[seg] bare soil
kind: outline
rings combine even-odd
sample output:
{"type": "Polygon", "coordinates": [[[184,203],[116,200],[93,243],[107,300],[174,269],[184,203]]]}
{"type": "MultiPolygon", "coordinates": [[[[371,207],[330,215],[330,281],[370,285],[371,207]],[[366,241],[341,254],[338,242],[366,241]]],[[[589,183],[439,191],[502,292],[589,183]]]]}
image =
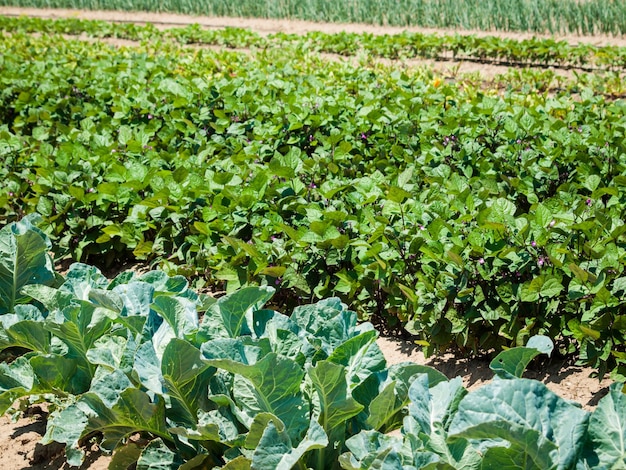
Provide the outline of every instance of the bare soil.
{"type": "MultiPolygon", "coordinates": [[[[369,32],[373,34],[395,34],[406,30],[433,33],[457,33],[452,31],[417,28],[400,28],[347,24],[325,24],[300,21],[203,17],[192,17],[174,14],[134,12],[88,11],[0,7],[0,15],[18,16],[23,15],[48,18],[70,17],[121,22],[151,23],[164,28],[187,25],[196,23],[208,28],[239,27],[248,28],[263,34],[279,32],[304,33],[309,31],[338,32],[369,32]]],[[[65,470],[70,468],[65,460],[63,446],[56,444],[44,446],[38,443],[44,434],[47,414],[45,407],[36,406],[14,423],[6,416],[0,418],[0,470],[65,470]]],[[[554,360],[529,369],[525,376],[542,381],[553,391],[563,397],[579,403],[586,409],[592,409],[607,392],[610,381],[592,378],[593,370],[576,366],[571,360],[554,360]]],[[[435,367],[449,377],[461,376],[465,386],[471,390],[489,381],[493,375],[488,366],[490,361],[481,358],[459,359],[449,354],[427,359],[412,342],[395,338],[381,337],[378,342],[389,364],[410,361],[435,367]]],[[[506,71],[508,67],[462,62],[412,61],[399,62],[401,67],[427,65],[445,73],[479,73],[484,76],[493,76],[506,71]]],[[[102,470],[107,468],[111,458],[102,454],[95,443],[87,443],[85,448],[87,455],[85,463],[80,469],[102,470]]],[[[565,36],[556,38],[573,43],[626,46],[626,38],[565,36]]],[[[518,33],[459,31],[458,34],[492,35],[520,39],[529,38],[537,35],[518,33]]],[[[116,46],[126,46],[134,44],[130,41],[111,41],[116,46]]],[[[348,60],[330,56],[334,60],[348,60]]]]}

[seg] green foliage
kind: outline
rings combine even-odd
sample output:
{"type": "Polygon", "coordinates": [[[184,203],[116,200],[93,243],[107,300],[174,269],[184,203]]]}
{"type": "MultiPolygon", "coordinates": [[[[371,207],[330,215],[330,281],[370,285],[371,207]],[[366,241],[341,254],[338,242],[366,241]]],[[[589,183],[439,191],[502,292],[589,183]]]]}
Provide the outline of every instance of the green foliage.
{"type": "MultiPolygon", "coordinates": [[[[504,91],[486,91],[473,79],[443,80],[426,71],[401,72],[383,67],[330,62],[279,39],[250,54],[183,48],[159,34],[142,46],[127,49],[22,33],[1,37],[3,91],[0,97],[1,176],[7,189],[0,195],[0,216],[8,222],[39,211],[57,255],[102,266],[138,259],[196,280],[196,285],[230,293],[247,286],[281,286],[275,302],[289,310],[297,305],[336,295],[354,308],[361,319],[377,318],[390,327],[405,327],[429,353],[455,345],[468,353],[524,345],[530,336],[545,335],[556,341],[561,353],[580,351],[581,361],[617,378],[625,376],[624,323],[625,282],[624,227],[624,100],[614,98],[625,90],[618,75],[579,76],[567,83],[547,74],[511,73],[499,79],[504,91]],[[535,93],[537,87],[554,92],[535,93]]],[[[144,299],[153,294],[147,286],[119,298],[100,295],[107,285],[102,279],[93,295],[99,306],[116,311],[124,302],[133,314],[146,313],[144,299]]],[[[189,305],[160,298],[153,308],[183,337],[190,335],[189,305]]],[[[40,290],[35,297],[41,302],[63,305],[67,291],[40,290]]],[[[213,328],[224,328],[229,337],[237,337],[245,324],[231,321],[201,330],[208,338],[213,328]]],[[[71,355],[84,357],[80,333],[61,326],[59,332],[75,342],[71,355]]],[[[212,35],[214,41],[257,41],[238,30],[212,35]]],[[[155,28],[129,27],[124,32],[146,40],[155,28]]],[[[54,31],[61,26],[79,32],[85,24],[45,23],[54,31]]],[[[93,310],[94,324],[108,328],[100,310],[93,310]]],[[[32,341],[14,328],[13,341],[32,341]]],[[[182,38],[203,35],[192,29],[179,32],[182,38]]],[[[128,326],[140,332],[143,327],[133,318],[128,326]]],[[[45,335],[31,339],[45,347],[45,335]]],[[[82,363],[80,374],[94,374],[82,363]]],[[[86,290],[79,282],[70,293],[86,290]]],[[[114,26],[101,34],[118,34],[114,26]]]]}
{"type": "Polygon", "coordinates": [[[577,68],[585,70],[623,70],[625,66],[625,48],[616,46],[597,46],[587,43],[572,44],[564,40],[545,38],[516,39],[466,34],[445,35],[405,32],[393,35],[378,35],[341,32],[332,34],[314,31],[303,34],[274,33],[264,36],[249,30],[236,28],[216,29],[204,29],[197,25],[167,29],[157,29],[153,25],[115,24],[94,20],[65,19],[47,20],[25,17],[0,17],[0,26],[4,31],[76,35],[84,34],[99,38],[123,38],[137,41],[146,40],[160,40],[173,41],[181,44],[212,45],[233,48],[266,48],[271,47],[294,48],[302,52],[319,52],[353,56],[361,54],[392,59],[424,58],[442,60],[457,60],[529,67],[577,68]]]}
{"type": "MultiPolygon", "coordinates": [[[[266,468],[358,469],[363,468],[544,468],[548,469],[617,468],[626,462],[626,398],[617,382],[592,414],[552,393],[541,383],[507,375],[469,394],[458,378],[450,380],[432,368],[405,362],[388,368],[376,341],[377,333],[369,323],[356,324],[356,315],[336,298],[297,307],[290,317],[264,307],[274,290],[270,288],[246,287],[216,300],[194,293],[183,279],[155,271],[140,275],[126,271],[110,282],[91,266],[76,263],[54,288],[38,282],[21,288],[30,293],[7,313],[0,315],[0,353],[17,345],[10,340],[18,330],[43,340],[22,344],[14,361],[0,363],[0,416],[21,399],[24,405],[49,400],[51,411],[42,443],[65,443],[68,464],[79,467],[84,457],[81,444],[96,436],[102,449],[113,453],[111,468],[126,469],[135,465],[137,469],[266,468]],[[400,429],[402,434],[384,434],[400,429]]],[[[533,336],[526,347],[507,350],[507,363],[519,376],[527,364],[526,351],[549,352],[552,344],[545,338],[533,336]]],[[[2,246],[2,255],[13,253],[20,238],[29,233],[48,239],[26,221],[2,229],[15,241],[2,246]]],[[[44,269],[50,261],[43,255],[27,269],[44,269]]]]}
{"type": "Polygon", "coordinates": [[[619,35],[626,33],[625,6],[620,1],[587,0],[583,2],[575,0],[562,0],[558,2],[547,0],[405,0],[401,3],[391,0],[364,0],[357,3],[322,0],[304,0],[272,1],[249,0],[233,2],[221,1],[204,1],[185,2],[178,0],[136,0],[132,2],[116,0],[3,0],[0,5],[109,10],[131,10],[164,11],[200,15],[303,19],[311,21],[386,24],[401,26],[443,27],[452,29],[497,30],[590,34],[599,33],[619,35]]]}

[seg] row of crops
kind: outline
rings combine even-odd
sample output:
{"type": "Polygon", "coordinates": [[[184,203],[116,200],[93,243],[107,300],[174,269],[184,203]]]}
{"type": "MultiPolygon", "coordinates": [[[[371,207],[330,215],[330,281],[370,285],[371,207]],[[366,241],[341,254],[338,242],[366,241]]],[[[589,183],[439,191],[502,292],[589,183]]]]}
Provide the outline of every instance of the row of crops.
{"type": "Polygon", "coordinates": [[[537,93],[537,74],[514,73],[502,79],[509,88],[489,91],[471,81],[447,81],[427,70],[397,72],[379,65],[331,62],[280,41],[253,53],[188,48],[158,38],[129,49],[50,36],[25,34],[16,29],[1,38],[0,97],[1,217],[9,222],[38,211],[58,255],[107,267],[137,258],[196,280],[196,286],[232,292],[248,284],[280,287],[275,301],[286,308],[338,295],[365,319],[372,318],[389,328],[403,328],[416,337],[428,353],[454,345],[469,353],[522,344],[532,335],[544,334],[556,340],[561,353],[578,353],[581,361],[619,378],[623,372],[626,277],[624,272],[625,102],[612,99],[613,87],[622,88],[620,76],[609,74],[559,82],[561,91],[537,93]]]}
{"type": "Polygon", "coordinates": [[[0,5],[27,6],[57,8],[132,10],[174,12],[196,15],[302,19],[311,21],[363,23],[465,29],[546,32],[557,33],[596,34],[600,33],[619,35],[626,33],[626,4],[617,0],[414,0],[372,0],[350,1],[310,0],[242,0],[235,2],[223,0],[185,0],[18,0],[1,0],[0,5]]]}
{"type": "Polygon", "coordinates": [[[536,355],[552,353],[552,341],[536,335],[526,345],[501,352],[490,365],[496,375],[494,382],[468,394],[459,377],[450,380],[434,369],[408,362],[389,366],[376,342],[377,332],[370,323],[357,323],[357,316],[335,297],[296,308],[288,316],[264,307],[275,290],[270,287],[247,287],[217,299],[191,291],[184,277],[153,271],[141,275],[127,270],[110,281],[92,266],[75,262],[64,276],[54,272],[48,237],[38,229],[38,216],[29,216],[0,230],[0,416],[45,401],[50,412],[43,443],[63,443],[68,464],[77,467],[84,463],[84,444],[96,440],[102,449],[112,453],[109,469],[165,469],[169,470],[232,469],[456,469],[479,470],[505,464],[507,468],[576,469],[621,468],[626,458],[626,396],[620,383],[614,384],[592,413],[554,394],[541,382],[520,378],[525,368],[536,355]]]}
{"type": "Polygon", "coordinates": [[[19,31],[24,32],[79,35],[87,33],[90,37],[105,38],[112,37],[139,41],[144,40],[154,41],[158,39],[178,42],[182,44],[215,45],[236,48],[258,48],[275,47],[295,48],[303,52],[320,52],[351,56],[363,53],[373,57],[393,59],[428,59],[462,61],[548,68],[580,69],[585,71],[600,70],[620,71],[626,69],[626,47],[612,46],[597,46],[587,43],[572,44],[566,41],[547,38],[537,38],[518,40],[492,36],[481,37],[473,35],[442,35],[406,32],[394,35],[375,35],[371,34],[310,32],[306,34],[277,33],[264,36],[246,29],[232,28],[225,30],[204,29],[197,25],[182,28],[158,29],[154,25],[116,24],[93,20],[69,19],[48,20],[24,17],[0,17],[0,27],[7,32],[19,31]]]}
{"type": "Polygon", "coordinates": [[[243,30],[205,31],[195,27],[173,31],[96,22],[3,19],[0,40],[0,298],[0,414],[18,413],[34,403],[46,402],[50,413],[43,443],[63,443],[69,465],[84,463],[84,445],[95,441],[112,455],[110,469],[352,469],[621,468],[626,460],[626,398],[623,381],[614,384],[591,413],[549,391],[543,383],[522,378],[525,367],[538,355],[568,353],[621,381],[625,373],[626,284],[625,261],[626,121],[620,73],[558,77],[551,71],[512,71],[488,84],[475,77],[446,78],[425,69],[394,70],[373,60],[376,41],[406,52],[411,37],[323,36],[261,38],[243,30]],[[431,368],[410,363],[388,366],[376,341],[378,334],[368,318],[387,328],[406,329],[428,353],[455,345],[465,352],[501,351],[490,364],[495,380],[471,392],[431,368]],[[137,259],[160,269],[141,274],[125,270],[110,280],[95,267],[114,267],[137,259]],[[58,33],[140,39],[132,48],[68,39],[58,33]],[[335,44],[349,44],[337,53],[360,55],[353,61],[335,61],[316,53],[335,44]],[[234,46],[239,40],[249,51],[183,46],[186,42],[234,46]],[[77,260],[63,275],[55,270],[54,259],[77,260]],[[201,292],[223,290],[218,299],[201,292]]]}

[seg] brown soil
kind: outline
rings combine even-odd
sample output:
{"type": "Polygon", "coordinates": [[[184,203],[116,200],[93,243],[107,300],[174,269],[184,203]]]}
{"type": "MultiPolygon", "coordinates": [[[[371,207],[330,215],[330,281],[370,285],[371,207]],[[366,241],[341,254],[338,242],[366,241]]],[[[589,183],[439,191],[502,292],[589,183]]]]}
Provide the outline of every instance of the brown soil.
{"type": "MultiPolygon", "coordinates": [[[[359,32],[370,32],[374,34],[394,34],[405,30],[442,33],[455,33],[451,31],[412,28],[397,28],[366,25],[324,24],[299,21],[228,18],[193,17],[171,14],[124,12],[60,10],[0,7],[0,15],[25,15],[41,17],[70,17],[139,23],[150,22],[162,27],[184,26],[195,23],[214,28],[233,27],[244,27],[266,34],[277,32],[304,33],[310,31],[338,32],[342,31],[359,32]]],[[[65,461],[63,447],[55,444],[44,446],[38,443],[44,434],[47,412],[38,406],[14,423],[7,417],[0,417],[0,470],[57,470],[70,468],[65,461]]],[[[587,409],[592,409],[606,392],[611,381],[592,378],[593,369],[577,367],[570,361],[555,360],[534,371],[531,367],[525,376],[543,381],[553,391],[563,397],[577,402],[587,409]]],[[[378,341],[390,365],[404,361],[411,361],[435,367],[449,377],[462,376],[466,388],[473,389],[489,381],[493,375],[485,359],[459,359],[449,355],[426,359],[412,342],[395,338],[383,337],[378,341]]],[[[439,73],[450,74],[479,72],[484,78],[506,72],[507,67],[472,63],[422,61],[412,60],[393,63],[403,67],[427,66],[434,67],[439,73]]],[[[86,461],[81,469],[102,470],[107,468],[110,458],[101,454],[95,444],[88,444],[86,461]]],[[[557,38],[574,43],[582,42],[600,45],[626,46],[626,39],[607,37],[585,37],[566,36],[557,38]]],[[[529,34],[465,31],[459,34],[493,35],[521,39],[534,36],[529,34]]],[[[116,46],[129,46],[135,44],[131,41],[111,41],[116,46]]],[[[335,56],[328,56],[334,60],[348,60],[335,56]]]]}

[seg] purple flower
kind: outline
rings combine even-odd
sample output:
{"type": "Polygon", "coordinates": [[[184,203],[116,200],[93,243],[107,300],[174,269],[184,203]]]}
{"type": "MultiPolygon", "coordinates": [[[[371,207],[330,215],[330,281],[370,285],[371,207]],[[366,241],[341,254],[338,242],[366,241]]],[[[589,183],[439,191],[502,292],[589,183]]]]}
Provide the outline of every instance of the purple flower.
{"type": "Polygon", "coordinates": [[[539,257],[537,261],[537,265],[540,267],[542,267],[544,265],[545,261],[544,257],[539,257]]]}
{"type": "Polygon", "coordinates": [[[555,223],[556,224],[555,220],[553,220],[549,223],[549,227],[554,227],[555,223]]]}
{"type": "Polygon", "coordinates": [[[316,186],[314,182],[312,182],[309,184],[309,188],[311,189],[315,189],[316,187],[316,186]]]}
{"type": "Polygon", "coordinates": [[[367,140],[368,138],[367,134],[363,133],[361,133],[360,138],[363,140],[367,140]]]}
{"type": "Polygon", "coordinates": [[[518,144],[518,145],[522,143],[521,139],[517,139],[516,143],[518,144]]]}
{"type": "Polygon", "coordinates": [[[270,238],[272,242],[277,240],[277,239],[276,237],[272,235],[270,238]]]}
{"type": "Polygon", "coordinates": [[[11,197],[13,197],[15,194],[12,192],[8,192],[8,196],[11,197]]]}
{"type": "Polygon", "coordinates": [[[282,280],[283,279],[279,277],[279,279],[278,277],[275,281],[275,285],[277,285],[281,284],[282,280]]]}
{"type": "Polygon", "coordinates": [[[419,225],[419,230],[422,231],[426,230],[424,225],[419,225]]]}
{"type": "Polygon", "coordinates": [[[537,245],[536,241],[532,240],[534,241],[531,241],[531,245],[533,248],[537,246],[537,245]]]}
{"type": "Polygon", "coordinates": [[[592,199],[588,198],[586,201],[586,205],[590,207],[592,206],[592,199]]]}
{"type": "Polygon", "coordinates": [[[482,258],[479,258],[478,263],[481,265],[483,265],[485,261],[484,262],[484,258],[480,257],[482,258]]]}
{"type": "Polygon", "coordinates": [[[148,114],[147,117],[149,120],[153,119],[153,115],[152,114],[148,114]]]}
{"type": "Polygon", "coordinates": [[[309,142],[312,142],[314,139],[313,135],[309,135],[309,142]]]}

